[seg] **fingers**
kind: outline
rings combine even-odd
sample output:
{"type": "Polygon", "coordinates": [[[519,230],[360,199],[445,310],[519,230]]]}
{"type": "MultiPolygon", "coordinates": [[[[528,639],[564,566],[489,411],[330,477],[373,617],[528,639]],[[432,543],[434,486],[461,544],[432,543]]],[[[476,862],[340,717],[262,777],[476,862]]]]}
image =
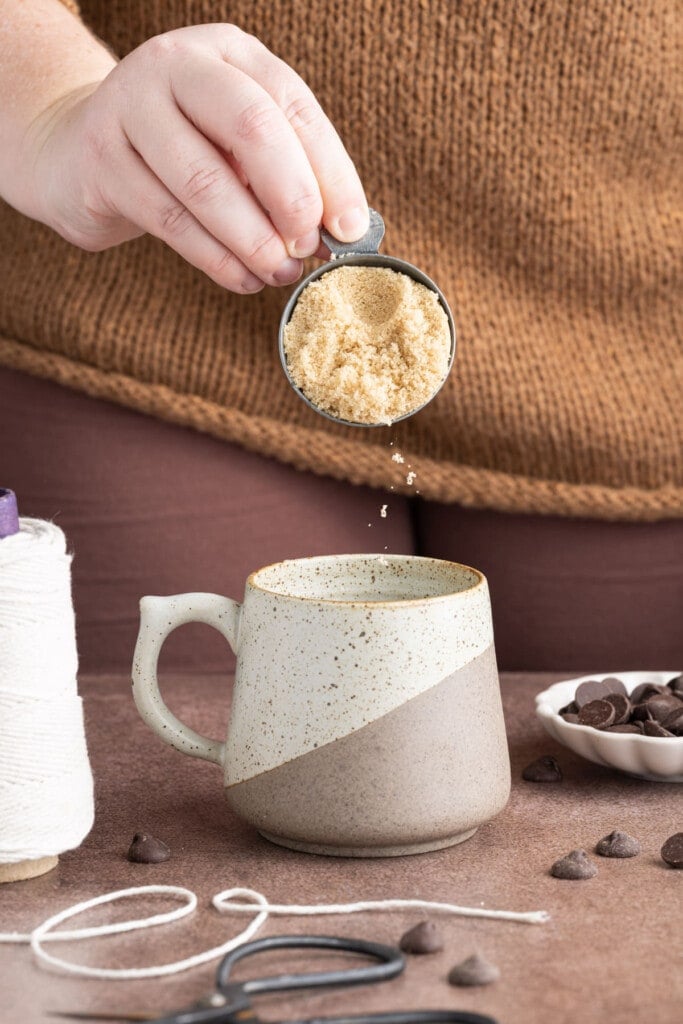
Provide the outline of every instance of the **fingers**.
{"type": "MultiPolygon", "coordinates": [[[[369,228],[368,208],[362,185],[354,165],[333,126],[310,89],[293,69],[276,56],[254,37],[244,35],[241,46],[232,45],[226,58],[235,66],[256,78],[282,111],[301,142],[319,186],[323,204],[323,223],[333,236],[343,242],[357,241],[369,228]]],[[[311,248],[299,255],[308,255],[315,250],[311,248]]]]}
{"type": "Polygon", "coordinates": [[[273,285],[289,284],[299,278],[302,268],[301,262],[290,257],[282,239],[271,221],[244,182],[244,173],[235,157],[230,161],[182,114],[170,98],[153,109],[142,107],[130,121],[127,130],[130,141],[152,172],[207,231],[257,277],[273,285]]]}
{"type": "Polygon", "coordinates": [[[202,226],[183,204],[159,181],[133,149],[121,150],[117,166],[112,167],[114,184],[110,189],[110,199],[120,214],[149,233],[161,239],[188,261],[206,274],[219,285],[232,291],[244,294],[256,292],[263,288],[263,281],[256,276],[227,248],[202,226]]]}
{"type": "Polygon", "coordinates": [[[200,130],[223,149],[232,153],[242,168],[254,193],[290,252],[301,252],[301,239],[305,239],[310,254],[317,246],[317,231],[323,215],[323,203],[317,179],[301,143],[284,114],[265,90],[247,74],[216,57],[177,64],[173,72],[173,93],[181,110],[200,130]]]}
{"type": "Polygon", "coordinates": [[[326,254],[319,232],[321,223],[341,241],[355,241],[368,229],[368,208],[358,174],[339,137],[314,96],[297,74],[254,38],[227,24],[187,27],[154,38],[124,59],[94,94],[93,105],[97,140],[94,181],[107,209],[160,238],[218,283],[237,292],[257,291],[264,281],[276,285],[293,283],[301,274],[301,257],[326,254]],[[113,111],[123,167],[101,164],[100,138],[113,111]]]}

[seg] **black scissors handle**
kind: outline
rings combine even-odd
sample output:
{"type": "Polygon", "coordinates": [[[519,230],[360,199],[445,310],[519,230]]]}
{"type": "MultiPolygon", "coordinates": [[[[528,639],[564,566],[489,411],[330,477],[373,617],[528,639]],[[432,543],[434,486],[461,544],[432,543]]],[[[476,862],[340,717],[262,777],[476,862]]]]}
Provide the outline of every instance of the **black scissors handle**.
{"type": "MultiPolygon", "coordinates": [[[[250,996],[275,992],[367,984],[390,979],[401,973],[405,966],[405,959],[400,951],[394,947],[364,940],[325,936],[295,936],[269,937],[242,944],[226,955],[218,966],[216,980],[216,1004],[191,1007],[166,1017],[156,1019],[152,1024],[245,1024],[258,1021],[251,1009],[250,996]],[[370,958],[376,962],[359,967],[303,974],[282,974],[236,982],[230,980],[232,970],[238,962],[252,955],[282,949],[321,949],[354,954],[370,958]]],[[[498,1024],[492,1017],[465,1011],[434,1011],[430,1010],[300,1019],[279,1024],[498,1024]]]]}
{"type": "Polygon", "coordinates": [[[431,1010],[423,1011],[411,1011],[338,1017],[308,1018],[304,1020],[278,1022],[278,1024],[498,1024],[497,1020],[489,1016],[471,1012],[454,1010],[450,1011],[441,1011],[431,1010]]]}
{"type": "Polygon", "coordinates": [[[415,1010],[392,1014],[364,1014],[352,1017],[308,1017],[304,1020],[290,1021],[279,1021],[278,1024],[499,1024],[495,1017],[487,1017],[483,1014],[472,1014],[465,1010],[415,1010]]]}
{"type": "Polygon", "coordinates": [[[218,967],[216,983],[218,991],[230,999],[236,989],[246,996],[307,988],[358,985],[391,979],[401,973],[405,966],[405,959],[397,948],[364,940],[326,936],[274,936],[252,941],[239,946],[225,956],[218,967]],[[229,981],[233,967],[241,960],[251,955],[281,949],[322,949],[355,954],[371,958],[379,962],[360,967],[304,974],[282,974],[264,978],[253,978],[237,985],[229,981]]]}

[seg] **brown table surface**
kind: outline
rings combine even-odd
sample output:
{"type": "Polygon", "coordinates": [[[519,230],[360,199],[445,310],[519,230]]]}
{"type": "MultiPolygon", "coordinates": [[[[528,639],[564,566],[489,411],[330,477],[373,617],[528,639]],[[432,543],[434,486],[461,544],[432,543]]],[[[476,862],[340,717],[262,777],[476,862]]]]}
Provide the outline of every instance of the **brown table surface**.
{"type": "MultiPolygon", "coordinates": [[[[506,809],[461,846],[413,857],[361,861],[298,854],[274,847],[233,816],[222,798],[219,769],[182,756],[157,740],[139,720],[124,676],[82,678],[91,760],[96,780],[96,824],[80,849],[63,855],[57,869],[40,878],[0,887],[0,930],[28,930],[58,910],[106,891],[152,883],[184,885],[197,892],[200,907],[191,918],[142,933],[50,947],[61,956],[90,964],[131,966],[175,960],[220,942],[246,924],[245,918],[220,915],[208,905],[211,895],[231,886],[255,887],[274,902],[320,903],[396,897],[420,898],[502,909],[550,911],[552,921],[541,925],[441,917],[445,951],[429,957],[411,958],[402,977],[381,985],[308,996],[270,997],[257,1005],[264,1020],[373,1011],[462,1008],[493,1015],[503,1024],[646,1024],[669,1024],[682,1019],[683,983],[679,954],[682,944],[680,889],[683,874],[665,866],[658,855],[664,839],[683,827],[679,786],[640,781],[582,760],[547,737],[533,713],[533,695],[559,676],[548,674],[503,676],[502,684],[513,772],[512,796],[506,809]],[[586,882],[557,881],[548,874],[551,862],[575,847],[590,848],[615,827],[639,837],[644,851],[634,860],[596,859],[600,875],[586,882]],[[485,989],[453,989],[444,980],[450,967],[477,950],[501,967],[501,980],[485,989]],[[160,865],[131,865],[124,856],[133,834],[142,829],[163,838],[172,848],[172,859],[160,865]],[[529,784],[520,779],[522,766],[543,753],[555,753],[565,773],[560,785],[529,784]]],[[[27,947],[0,947],[0,1022],[30,1024],[50,1020],[48,1009],[165,1011],[185,1005],[211,989],[215,963],[170,978],[130,982],[73,978],[37,967],[27,947]]],[[[364,937],[391,944],[424,914],[403,912],[306,919],[272,918],[260,935],[302,932],[364,937]]],[[[226,720],[229,689],[225,677],[207,676],[192,681],[168,675],[162,687],[171,708],[207,735],[220,736],[226,720]]],[[[101,908],[72,922],[72,927],[159,911],[161,903],[150,899],[101,908]]],[[[301,968],[304,961],[271,953],[238,972],[301,968]]]]}

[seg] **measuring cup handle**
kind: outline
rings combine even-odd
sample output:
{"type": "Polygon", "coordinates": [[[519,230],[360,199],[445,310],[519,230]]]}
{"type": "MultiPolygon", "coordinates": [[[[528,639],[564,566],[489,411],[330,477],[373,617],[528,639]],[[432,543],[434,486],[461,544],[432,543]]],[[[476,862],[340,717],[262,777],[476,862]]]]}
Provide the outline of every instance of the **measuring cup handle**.
{"type": "Polygon", "coordinates": [[[148,596],[140,600],[140,627],[133,660],[133,697],[143,720],[161,739],[183,753],[223,765],[226,744],[202,736],[180,721],[165,705],[158,686],[157,674],[158,658],[165,639],[178,626],[191,622],[201,622],[213,626],[226,638],[232,649],[236,652],[241,605],[229,598],[209,593],[191,593],[166,597],[148,596]]]}
{"type": "Polygon", "coordinates": [[[369,208],[369,227],[366,233],[357,241],[349,243],[343,243],[336,239],[323,227],[321,231],[321,239],[330,251],[331,260],[348,255],[377,254],[385,233],[385,227],[382,217],[376,210],[369,208]]]}

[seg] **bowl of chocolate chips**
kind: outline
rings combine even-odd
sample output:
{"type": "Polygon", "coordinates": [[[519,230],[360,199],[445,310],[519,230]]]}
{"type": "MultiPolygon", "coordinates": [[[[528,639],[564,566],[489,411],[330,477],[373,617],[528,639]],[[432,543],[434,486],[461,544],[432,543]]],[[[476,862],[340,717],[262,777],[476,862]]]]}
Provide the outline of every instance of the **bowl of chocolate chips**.
{"type": "Polygon", "coordinates": [[[599,764],[615,768],[637,777],[654,781],[683,782],[683,675],[675,672],[647,672],[634,671],[610,675],[585,676],[556,683],[536,696],[536,712],[547,732],[559,742],[585,758],[599,764]]]}

